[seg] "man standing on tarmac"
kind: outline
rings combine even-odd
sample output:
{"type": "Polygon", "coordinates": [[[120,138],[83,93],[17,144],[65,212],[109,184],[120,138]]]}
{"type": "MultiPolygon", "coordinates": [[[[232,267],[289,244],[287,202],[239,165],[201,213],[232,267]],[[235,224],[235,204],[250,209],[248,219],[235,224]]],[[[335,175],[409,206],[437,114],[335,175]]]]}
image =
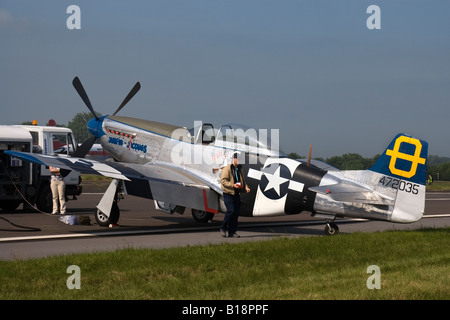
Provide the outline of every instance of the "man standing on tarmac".
{"type": "Polygon", "coordinates": [[[237,153],[234,153],[232,163],[224,167],[221,174],[221,185],[223,192],[224,202],[227,209],[222,226],[220,227],[220,231],[223,237],[227,237],[227,231],[228,233],[228,237],[234,237],[236,238],[241,237],[236,233],[238,225],[238,220],[240,209],[240,192],[248,193],[250,190],[247,185],[241,170],[241,166],[238,162],[237,153]]]}

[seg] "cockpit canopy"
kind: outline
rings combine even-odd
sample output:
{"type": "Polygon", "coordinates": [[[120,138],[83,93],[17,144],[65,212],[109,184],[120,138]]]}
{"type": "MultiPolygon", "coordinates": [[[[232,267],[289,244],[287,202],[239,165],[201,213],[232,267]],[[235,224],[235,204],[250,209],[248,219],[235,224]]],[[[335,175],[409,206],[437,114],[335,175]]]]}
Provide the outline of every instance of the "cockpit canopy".
{"type": "Polygon", "coordinates": [[[222,147],[233,149],[250,151],[251,152],[261,153],[261,151],[268,151],[270,154],[285,155],[279,148],[279,129],[255,129],[245,125],[233,123],[228,123],[221,126],[218,131],[213,125],[209,123],[198,122],[195,127],[190,129],[189,131],[195,142],[207,145],[211,144],[222,147]]]}

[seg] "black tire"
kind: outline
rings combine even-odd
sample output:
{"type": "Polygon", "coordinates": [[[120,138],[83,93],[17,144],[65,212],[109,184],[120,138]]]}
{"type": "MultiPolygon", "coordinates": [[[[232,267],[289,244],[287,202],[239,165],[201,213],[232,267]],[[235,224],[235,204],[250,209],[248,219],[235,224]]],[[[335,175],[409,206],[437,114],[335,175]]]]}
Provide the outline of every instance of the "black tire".
{"type": "Polygon", "coordinates": [[[195,221],[204,223],[210,221],[214,218],[214,213],[212,213],[200,210],[194,209],[192,209],[192,215],[195,221]]]}
{"type": "Polygon", "coordinates": [[[326,227],[325,225],[325,230],[324,230],[326,235],[331,235],[329,236],[336,235],[339,233],[339,227],[334,223],[327,223],[326,227]]]}
{"type": "Polygon", "coordinates": [[[118,203],[114,201],[112,205],[111,212],[109,218],[102,212],[101,211],[97,209],[95,212],[95,219],[98,225],[105,227],[107,227],[111,224],[115,224],[119,221],[120,215],[120,210],[117,204],[118,203]]]}
{"type": "Polygon", "coordinates": [[[40,192],[37,197],[36,201],[36,205],[39,210],[47,213],[51,213],[53,209],[52,196],[50,185],[47,184],[42,187],[40,192]]]}
{"type": "Polygon", "coordinates": [[[11,212],[15,211],[22,202],[21,200],[2,200],[4,201],[0,201],[0,208],[4,211],[11,212]]]}

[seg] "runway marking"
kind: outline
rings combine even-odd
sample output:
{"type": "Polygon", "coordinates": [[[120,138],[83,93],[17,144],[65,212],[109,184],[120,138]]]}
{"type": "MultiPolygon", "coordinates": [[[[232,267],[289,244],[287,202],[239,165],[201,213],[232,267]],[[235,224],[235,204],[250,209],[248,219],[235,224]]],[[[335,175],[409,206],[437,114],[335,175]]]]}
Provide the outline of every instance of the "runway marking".
{"type": "Polygon", "coordinates": [[[425,215],[421,218],[435,218],[450,217],[450,214],[437,214],[433,215],[425,215]]]}
{"type": "MultiPolygon", "coordinates": [[[[218,230],[218,226],[212,226],[210,227],[205,227],[199,228],[197,227],[181,228],[159,229],[155,230],[134,230],[112,231],[104,231],[88,233],[67,234],[53,235],[18,237],[0,238],[0,242],[22,241],[33,240],[46,240],[70,238],[87,237],[94,237],[111,236],[124,235],[153,234],[177,232],[175,233],[198,231],[205,231],[218,230]]],[[[315,224],[324,224],[325,222],[321,220],[314,220],[310,221],[286,222],[270,223],[272,222],[264,223],[258,223],[246,224],[241,228],[280,226],[314,225],[315,224]]],[[[339,219],[338,221],[341,223],[349,222],[370,221],[366,219],[358,219],[339,219]]]]}
{"type": "MultiPolygon", "coordinates": [[[[168,233],[197,232],[218,230],[218,226],[213,226],[209,227],[204,227],[200,228],[196,227],[182,228],[175,228],[151,230],[130,230],[104,231],[88,233],[66,234],[37,236],[17,237],[0,238],[0,243],[7,242],[41,240],[65,239],[72,238],[97,237],[127,235],[136,235],[168,233]]],[[[318,225],[325,224],[325,221],[321,220],[313,220],[309,221],[289,222],[281,222],[275,223],[271,222],[263,223],[256,223],[246,224],[241,227],[243,229],[247,228],[264,227],[294,226],[313,225],[318,225]]],[[[356,222],[369,222],[369,219],[355,218],[353,219],[341,219],[337,220],[337,224],[356,222]]],[[[450,217],[450,214],[437,214],[433,215],[425,215],[421,218],[439,218],[450,217]]]]}

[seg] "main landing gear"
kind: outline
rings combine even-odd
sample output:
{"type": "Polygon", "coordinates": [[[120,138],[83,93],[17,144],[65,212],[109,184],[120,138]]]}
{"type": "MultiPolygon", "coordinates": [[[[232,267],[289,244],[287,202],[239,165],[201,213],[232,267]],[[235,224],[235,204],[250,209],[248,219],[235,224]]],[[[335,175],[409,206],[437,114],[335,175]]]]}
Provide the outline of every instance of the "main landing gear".
{"type": "Polygon", "coordinates": [[[122,185],[121,180],[113,179],[110,185],[104,195],[100,201],[94,214],[95,215],[95,219],[98,225],[106,227],[117,224],[120,217],[120,210],[118,204],[119,199],[124,199],[121,193],[122,189],[122,185]]]}
{"type": "Polygon", "coordinates": [[[120,210],[116,201],[114,201],[112,205],[109,217],[99,209],[96,209],[95,214],[95,219],[98,225],[105,227],[107,227],[110,225],[115,225],[119,221],[120,215],[120,210]]]}
{"type": "Polygon", "coordinates": [[[214,213],[212,213],[200,210],[194,209],[192,209],[192,215],[195,221],[204,223],[207,222],[211,221],[214,217],[214,213]]]}

